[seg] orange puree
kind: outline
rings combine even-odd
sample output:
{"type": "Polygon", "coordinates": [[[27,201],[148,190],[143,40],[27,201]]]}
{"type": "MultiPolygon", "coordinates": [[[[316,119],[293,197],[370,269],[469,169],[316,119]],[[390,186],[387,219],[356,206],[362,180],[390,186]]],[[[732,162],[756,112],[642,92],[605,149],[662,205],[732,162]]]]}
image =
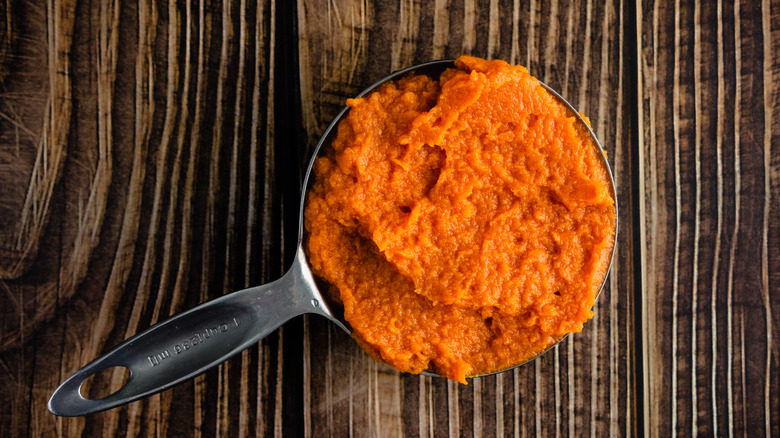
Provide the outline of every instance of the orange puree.
{"type": "Polygon", "coordinates": [[[349,112],[328,152],[314,163],[315,180],[305,211],[308,257],[315,273],[329,283],[342,304],[356,339],[372,356],[406,372],[432,371],[464,383],[466,377],[504,369],[538,355],[568,333],[580,331],[584,322],[591,317],[595,298],[608,269],[614,240],[616,215],[609,176],[590,133],[565,105],[545,90],[523,67],[463,56],[437,80],[426,76],[408,76],[365,97],[348,100],[349,112]]]}

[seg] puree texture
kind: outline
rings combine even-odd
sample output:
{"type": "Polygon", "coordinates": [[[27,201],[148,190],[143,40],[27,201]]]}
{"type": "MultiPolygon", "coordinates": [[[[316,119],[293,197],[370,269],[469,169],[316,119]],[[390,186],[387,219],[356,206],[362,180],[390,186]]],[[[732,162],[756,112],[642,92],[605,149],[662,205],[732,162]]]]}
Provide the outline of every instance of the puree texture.
{"type": "Polygon", "coordinates": [[[577,332],[592,315],[591,309],[608,269],[615,237],[616,214],[610,179],[589,132],[562,102],[547,92],[524,67],[463,56],[437,79],[415,74],[385,85],[367,97],[347,100],[351,112],[338,126],[337,135],[326,154],[314,162],[314,181],[305,210],[308,258],[315,274],[329,283],[333,295],[341,302],[356,339],[369,354],[405,372],[431,371],[464,384],[467,377],[504,369],[534,357],[571,332],[577,332]]]}

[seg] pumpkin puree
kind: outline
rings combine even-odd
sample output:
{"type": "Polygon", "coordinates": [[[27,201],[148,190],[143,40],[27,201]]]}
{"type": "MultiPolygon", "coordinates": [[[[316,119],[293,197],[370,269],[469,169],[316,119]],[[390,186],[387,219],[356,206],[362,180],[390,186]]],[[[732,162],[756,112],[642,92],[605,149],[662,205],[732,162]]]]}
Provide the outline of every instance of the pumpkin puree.
{"type": "Polygon", "coordinates": [[[315,160],[313,185],[305,212],[309,259],[314,272],[330,284],[358,341],[368,353],[402,371],[416,373],[427,370],[464,383],[466,377],[500,370],[523,362],[544,351],[568,333],[582,330],[608,268],[615,236],[615,208],[610,179],[589,132],[562,102],[547,92],[524,67],[463,56],[437,80],[415,74],[385,85],[367,97],[347,100],[350,110],[327,154],[315,160]]]}

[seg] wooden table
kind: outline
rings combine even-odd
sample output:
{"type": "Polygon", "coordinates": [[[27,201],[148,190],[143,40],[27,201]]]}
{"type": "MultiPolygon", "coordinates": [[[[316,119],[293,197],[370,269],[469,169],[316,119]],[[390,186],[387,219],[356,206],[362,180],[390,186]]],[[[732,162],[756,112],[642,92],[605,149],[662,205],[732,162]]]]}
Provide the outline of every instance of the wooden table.
{"type": "MultiPolygon", "coordinates": [[[[465,436],[780,435],[780,1],[507,1],[438,0],[434,2],[182,0],[168,4],[160,0],[0,1],[0,290],[0,436],[108,436],[119,435],[221,436],[465,436]],[[470,54],[523,64],[588,115],[608,152],[618,187],[620,229],[615,262],[591,323],[540,359],[512,371],[459,385],[442,379],[400,374],[368,358],[345,333],[316,316],[295,318],[258,345],[195,380],[132,405],[83,418],[57,418],[46,411],[46,400],[61,380],[100,353],[165,316],[227,292],[279,278],[290,264],[296,243],[301,177],[316,140],[347,99],[389,72],[415,63],[470,54]]],[[[107,375],[92,382],[91,391],[108,389],[117,378],[107,375]]]]}

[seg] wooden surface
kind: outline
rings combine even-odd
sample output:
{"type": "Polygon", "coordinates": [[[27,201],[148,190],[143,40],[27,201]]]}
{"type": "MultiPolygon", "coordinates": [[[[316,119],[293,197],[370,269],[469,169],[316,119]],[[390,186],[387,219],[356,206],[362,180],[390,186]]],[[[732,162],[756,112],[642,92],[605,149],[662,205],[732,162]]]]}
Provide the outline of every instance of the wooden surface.
{"type": "Polygon", "coordinates": [[[640,188],[641,274],[643,290],[643,353],[645,360],[645,417],[651,431],[663,435],[673,430],[682,434],[780,436],[780,209],[780,86],[780,4],[776,2],[733,2],[717,1],[685,6],[668,2],[641,2],[637,17],[642,52],[639,61],[638,96],[640,188]]]}
{"type": "MultiPolygon", "coordinates": [[[[2,0],[0,8],[0,290],[0,436],[435,436],[780,435],[780,58],[780,4],[776,1],[516,1],[500,0],[372,1],[136,0],[2,0]],[[608,153],[618,187],[620,226],[616,258],[591,323],[536,361],[506,373],[471,381],[467,386],[432,378],[401,374],[368,358],[347,335],[317,316],[295,318],[258,345],[195,380],[132,405],[83,418],[59,419],[46,411],[46,401],[61,380],[108,348],[164,317],[230,291],[279,278],[291,262],[297,238],[300,185],[310,153],[323,130],[349,97],[388,73],[413,63],[468,54],[523,64],[588,116],[608,153]]],[[[105,392],[121,383],[122,375],[100,375],[90,386],[91,393],[105,392]]]]}

